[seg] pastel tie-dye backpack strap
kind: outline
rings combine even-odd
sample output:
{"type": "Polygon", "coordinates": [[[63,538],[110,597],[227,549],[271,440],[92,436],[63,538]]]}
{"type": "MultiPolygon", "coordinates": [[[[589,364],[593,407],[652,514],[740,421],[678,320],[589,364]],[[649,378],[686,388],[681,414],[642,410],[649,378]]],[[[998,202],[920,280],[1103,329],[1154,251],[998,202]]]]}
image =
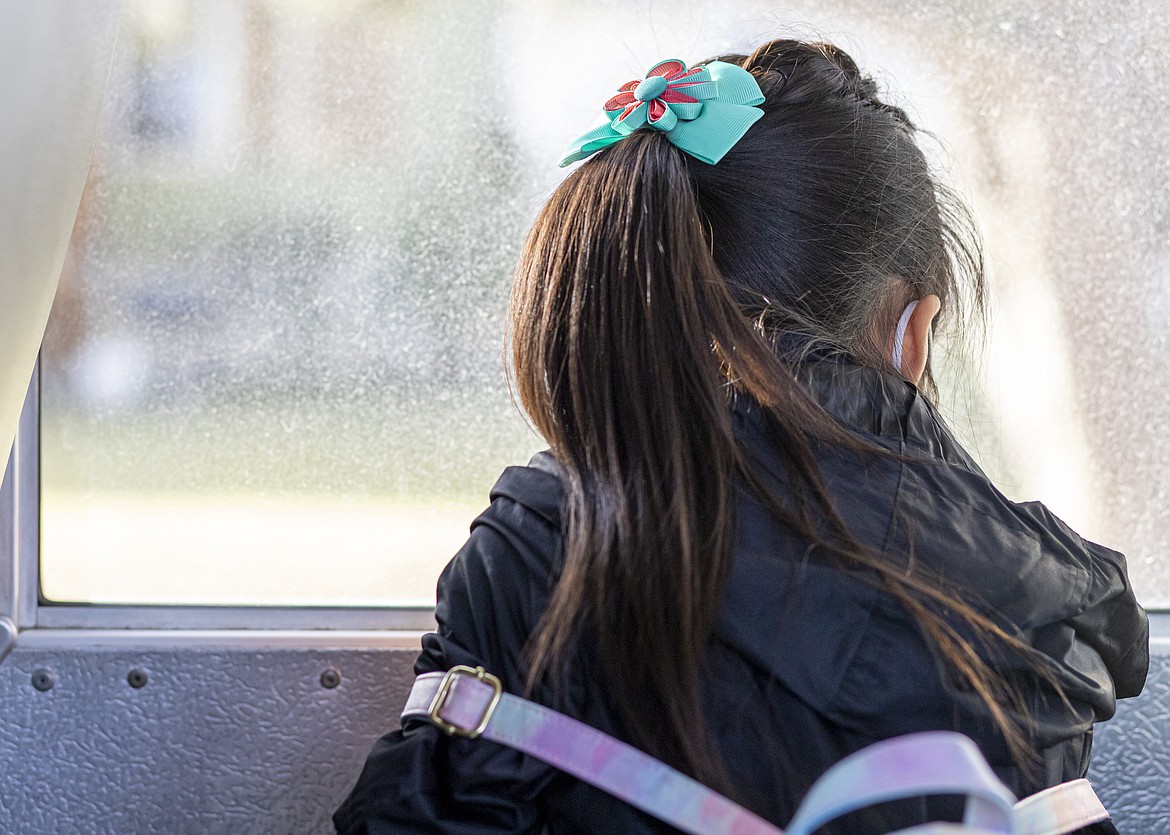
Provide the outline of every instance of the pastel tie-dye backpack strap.
{"type": "MultiPolygon", "coordinates": [[[[697,835],[785,835],[780,828],[689,777],[633,747],[586,724],[544,706],[503,692],[499,679],[480,668],[458,666],[446,671],[418,676],[402,713],[402,720],[424,718],[452,736],[481,737],[517,749],[574,776],[683,831],[697,835]]],[[[885,801],[942,794],[968,797],[964,823],[931,823],[901,831],[900,835],[942,835],[946,833],[997,835],[1063,835],[1109,817],[1086,781],[1073,781],[1017,804],[1013,795],[995,776],[972,740],[954,732],[926,732],[878,742],[840,761],[813,784],[790,823],[787,835],[807,835],[840,816],[885,801]]]]}

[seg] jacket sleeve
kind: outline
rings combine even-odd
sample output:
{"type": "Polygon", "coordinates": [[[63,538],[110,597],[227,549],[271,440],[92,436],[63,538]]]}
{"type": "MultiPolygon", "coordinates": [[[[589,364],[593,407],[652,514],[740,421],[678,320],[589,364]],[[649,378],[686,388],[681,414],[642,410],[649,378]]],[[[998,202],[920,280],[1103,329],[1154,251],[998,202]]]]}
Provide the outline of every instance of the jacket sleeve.
{"type": "MultiPolygon", "coordinates": [[[[333,817],[340,833],[536,833],[543,827],[542,792],[560,772],[539,761],[486,739],[449,738],[427,722],[415,720],[377,740],[354,789],[333,817]]],[[[417,674],[446,669],[458,664],[481,666],[500,678],[507,693],[523,693],[522,648],[545,605],[550,575],[550,555],[559,548],[559,534],[547,521],[510,498],[493,494],[492,506],[474,522],[469,540],[440,576],[436,609],[437,631],[426,635],[414,669],[417,674]]]]}
{"type": "Polygon", "coordinates": [[[1039,517],[1054,536],[1074,541],[1089,556],[1085,563],[1088,579],[1079,610],[1067,621],[1077,640],[1062,648],[1063,662],[1077,670],[1083,654],[1076,651],[1077,643],[1092,648],[1112,683],[1112,692],[1104,710],[1098,710],[1097,722],[1113,716],[1114,699],[1133,697],[1142,691],[1149,669],[1149,627],[1147,614],[1138,603],[1129,579],[1125,557],[1118,552],[1081,538],[1040,503],[1027,503],[1023,506],[1035,516],[1039,517]]]}

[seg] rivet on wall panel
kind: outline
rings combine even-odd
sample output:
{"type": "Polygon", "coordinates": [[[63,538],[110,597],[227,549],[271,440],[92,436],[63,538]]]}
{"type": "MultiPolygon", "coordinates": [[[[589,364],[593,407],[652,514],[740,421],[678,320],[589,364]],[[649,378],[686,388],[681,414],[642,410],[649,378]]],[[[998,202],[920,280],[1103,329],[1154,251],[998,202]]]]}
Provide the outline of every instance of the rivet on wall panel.
{"type": "Polygon", "coordinates": [[[34,671],[31,677],[31,681],[32,685],[36,690],[44,692],[53,688],[55,684],[55,674],[49,669],[41,668],[34,671]]]}
{"type": "Polygon", "coordinates": [[[320,682],[322,686],[328,689],[336,688],[340,684],[341,676],[337,670],[333,669],[327,669],[320,675],[320,682]]]}
{"type": "Polygon", "coordinates": [[[139,668],[135,668],[130,671],[127,677],[127,681],[132,688],[139,689],[145,686],[148,681],[148,675],[146,671],[139,668]]]}

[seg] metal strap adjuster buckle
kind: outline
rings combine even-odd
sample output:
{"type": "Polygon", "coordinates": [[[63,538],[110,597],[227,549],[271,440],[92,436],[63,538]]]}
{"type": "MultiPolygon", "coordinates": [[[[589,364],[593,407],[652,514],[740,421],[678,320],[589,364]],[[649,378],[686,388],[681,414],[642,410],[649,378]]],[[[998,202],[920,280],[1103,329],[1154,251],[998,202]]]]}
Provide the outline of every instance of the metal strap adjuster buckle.
{"type": "Polygon", "coordinates": [[[502,684],[498,677],[486,672],[483,667],[471,667],[464,665],[455,665],[447,672],[430,704],[427,713],[430,720],[448,735],[475,738],[482,734],[489,722],[502,696],[502,684]],[[455,681],[460,676],[466,676],[488,684],[494,691],[491,698],[482,713],[475,727],[471,729],[462,728],[441,718],[439,714],[446,702],[455,681]]]}

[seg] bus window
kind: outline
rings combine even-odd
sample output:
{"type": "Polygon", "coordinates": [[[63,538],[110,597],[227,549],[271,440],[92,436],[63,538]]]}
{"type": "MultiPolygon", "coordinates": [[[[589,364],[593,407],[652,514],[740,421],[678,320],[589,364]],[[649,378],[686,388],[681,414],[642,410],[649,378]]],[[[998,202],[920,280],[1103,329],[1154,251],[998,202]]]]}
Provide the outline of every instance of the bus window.
{"type": "MultiPolygon", "coordinates": [[[[511,404],[504,376],[504,324],[510,273],[530,212],[557,177],[553,163],[566,140],[597,114],[613,82],[678,49],[688,61],[743,47],[787,23],[752,4],[689,4],[650,23],[642,6],[593,8],[560,3],[465,4],[128,2],[93,168],[43,350],[41,405],[41,585],[48,602],[322,606],[430,606],[436,573],[458,547],[501,467],[522,462],[541,445],[511,404]]],[[[1165,323],[1170,306],[1165,235],[1169,158],[1158,149],[1166,130],[1165,42],[1149,40],[1149,21],[993,11],[885,12],[841,2],[794,9],[795,19],[833,22],[824,34],[897,78],[920,122],[952,142],[935,154],[976,205],[987,241],[995,297],[985,348],[966,353],[949,344],[942,406],[1011,498],[1041,498],[1078,530],[1129,553],[1134,584],[1148,604],[1165,604],[1170,578],[1156,559],[1170,529],[1170,473],[1165,466],[1170,408],[1165,323]]]]}

